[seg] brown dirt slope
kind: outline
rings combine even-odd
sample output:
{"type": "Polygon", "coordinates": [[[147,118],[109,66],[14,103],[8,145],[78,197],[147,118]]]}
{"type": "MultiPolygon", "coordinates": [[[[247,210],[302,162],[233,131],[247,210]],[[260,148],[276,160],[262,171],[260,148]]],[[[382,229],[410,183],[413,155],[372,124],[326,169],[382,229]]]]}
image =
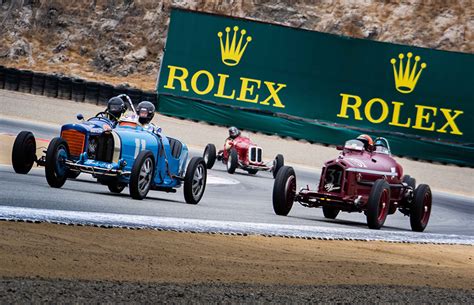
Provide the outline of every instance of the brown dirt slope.
{"type": "Polygon", "coordinates": [[[42,71],[56,72],[109,82],[116,84],[126,82],[144,89],[153,89],[166,38],[170,8],[174,6],[182,8],[247,18],[335,34],[454,51],[474,53],[474,8],[471,0],[430,1],[418,0],[392,1],[388,0],[369,0],[349,1],[335,0],[317,1],[299,0],[295,1],[269,0],[250,1],[240,0],[225,1],[207,0],[192,1],[188,0],[131,0],[115,1],[103,0],[87,1],[83,0],[75,1],[44,0],[34,1],[9,0],[0,10],[0,22],[5,21],[0,32],[0,64],[42,71]],[[9,3],[29,3],[33,1],[33,5],[13,5],[10,10],[9,3]]]}

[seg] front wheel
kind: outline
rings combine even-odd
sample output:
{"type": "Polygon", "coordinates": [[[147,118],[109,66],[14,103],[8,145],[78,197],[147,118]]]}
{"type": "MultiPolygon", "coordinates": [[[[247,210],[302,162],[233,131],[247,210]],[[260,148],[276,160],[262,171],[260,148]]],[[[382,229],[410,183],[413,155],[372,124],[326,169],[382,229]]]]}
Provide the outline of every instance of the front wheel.
{"type": "Polygon", "coordinates": [[[46,154],[45,169],[45,174],[47,181],[50,186],[55,188],[59,188],[63,186],[68,176],[68,169],[66,164],[69,154],[69,150],[67,142],[63,138],[57,137],[52,139],[48,146],[46,154]]]}
{"type": "Polygon", "coordinates": [[[238,162],[238,155],[237,151],[233,148],[231,148],[229,152],[228,159],[226,164],[227,168],[227,172],[231,174],[235,173],[236,168],[237,170],[238,162]]]}
{"type": "Polygon", "coordinates": [[[371,190],[367,204],[367,224],[370,229],[380,229],[383,225],[385,221],[388,214],[390,202],[390,189],[388,184],[384,179],[379,179],[375,181],[375,182],[371,190]]]}
{"type": "Polygon", "coordinates": [[[129,188],[130,194],[133,199],[141,200],[145,198],[150,189],[154,175],[154,171],[155,167],[153,154],[148,150],[142,150],[138,155],[133,164],[131,173],[130,178],[129,188]]]}
{"type": "Polygon", "coordinates": [[[207,177],[207,173],[206,164],[203,158],[197,157],[193,157],[189,163],[187,167],[185,176],[184,181],[184,188],[183,186],[185,201],[189,204],[197,204],[201,199],[204,193],[206,185],[207,177]]]}
{"type": "Polygon", "coordinates": [[[283,216],[287,216],[291,209],[296,195],[296,177],[293,167],[283,166],[278,172],[274,182],[273,193],[273,207],[275,214],[283,216]]]}
{"type": "Polygon", "coordinates": [[[12,164],[15,172],[21,174],[27,174],[31,169],[36,159],[36,142],[33,133],[26,131],[21,131],[17,136],[14,143],[12,153],[12,164]]]}
{"type": "Polygon", "coordinates": [[[278,172],[283,165],[284,167],[284,159],[283,155],[279,154],[277,154],[276,158],[275,156],[273,171],[272,169],[273,175],[273,177],[276,178],[278,172]]]}
{"type": "Polygon", "coordinates": [[[205,149],[203,155],[204,160],[206,164],[207,169],[211,169],[213,166],[215,162],[216,158],[216,148],[214,144],[208,144],[205,149]]]}
{"type": "Polygon", "coordinates": [[[415,189],[414,198],[410,212],[410,222],[412,230],[418,232],[423,232],[427,225],[430,217],[431,212],[432,200],[432,196],[431,191],[429,186],[425,184],[421,184],[415,189]]]}

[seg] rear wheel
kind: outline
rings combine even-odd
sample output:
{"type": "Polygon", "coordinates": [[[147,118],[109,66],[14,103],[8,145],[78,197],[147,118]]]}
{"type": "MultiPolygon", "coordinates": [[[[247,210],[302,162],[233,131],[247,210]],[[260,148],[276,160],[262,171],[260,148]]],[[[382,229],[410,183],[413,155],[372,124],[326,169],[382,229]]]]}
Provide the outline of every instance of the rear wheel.
{"type": "Polygon", "coordinates": [[[185,176],[184,181],[184,195],[186,203],[191,204],[197,204],[201,199],[204,193],[206,185],[207,177],[206,163],[203,158],[197,157],[193,157],[189,163],[187,167],[185,176]]]}
{"type": "Polygon", "coordinates": [[[419,232],[423,232],[427,225],[430,217],[431,212],[432,200],[432,196],[431,191],[429,186],[425,184],[420,184],[416,189],[414,194],[414,198],[410,212],[410,222],[412,230],[419,232]]]}
{"type": "Polygon", "coordinates": [[[67,178],[69,170],[66,165],[67,160],[69,155],[69,149],[66,141],[59,137],[57,137],[52,139],[48,146],[46,154],[45,169],[45,174],[47,181],[50,186],[55,188],[59,188],[63,186],[67,178]]]}
{"type": "Polygon", "coordinates": [[[12,153],[12,164],[14,169],[16,173],[23,174],[27,174],[31,169],[36,159],[36,142],[34,136],[31,132],[27,131],[21,131],[17,136],[14,143],[12,153]]]}
{"type": "Polygon", "coordinates": [[[216,158],[216,148],[214,144],[208,144],[205,149],[203,155],[204,160],[206,164],[207,169],[211,169],[213,166],[215,162],[216,158]]]}
{"type": "Polygon", "coordinates": [[[226,164],[228,173],[233,174],[235,171],[238,165],[238,156],[237,151],[233,148],[231,148],[229,152],[228,159],[226,164]]]}
{"type": "Polygon", "coordinates": [[[291,209],[296,195],[296,176],[293,168],[291,167],[283,166],[279,171],[276,177],[274,182],[273,193],[273,207],[275,214],[283,216],[287,216],[291,209]]]}
{"type": "Polygon", "coordinates": [[[380,229],[383,225],[385,221],[388,214],[390,202],[390,189],[388,183],[382,179],[377,179],[372,187],[369,197],[367,205],[367,223],[370,229],[380,229]]]}
{"type": "Polygon", "coordinates": [[[113,193],[117,193],[117,194],[122,192],[126,186],[126,185],[127,184],[114,181],[107,184],[109,190],[113,193]]]}
{"type": "Polygon", "coordinates": [[[330,219],[335,219],[339,213],[340,211],[341,210],[332,207],[324,206],[322,207],[323,211],[324,217],[330,219]]]}
{"type": "Polygon", "coordinates": [[[138,155],[133,164],[130,179],[129,189],[131,197],[134,199],[141,200],[145,198],[150,189],[154,175],[154,158],[152,153],[148,150],[142,150],[138,155]]]}
{"type": "Polygon", "coordinates": [[[278,172],[283,165],[284,167],[284,159],[283,155],[279,154],[275,157],[273,171],[273,177],[276,178],[278,172]]]}

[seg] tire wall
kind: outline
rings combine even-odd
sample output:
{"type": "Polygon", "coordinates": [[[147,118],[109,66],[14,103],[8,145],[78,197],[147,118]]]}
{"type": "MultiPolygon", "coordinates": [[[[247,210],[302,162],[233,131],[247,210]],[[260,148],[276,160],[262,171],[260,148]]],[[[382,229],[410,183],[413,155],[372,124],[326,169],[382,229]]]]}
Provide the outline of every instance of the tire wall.
{"type": "Polygon", "coordinates": [[[100,105],[106,105],[108,100],[112,97],[123,93],[128,94],[132,100],[134,104],[138,104],[140,101],[147,100],[155,104],[157,103],[157,96],[156,92],[150,91],[146,91],[121,85],[115,86],[106,83],[89,81],[79,78],[75,78],[54,74],[45,74],[45,73],[6,67],[0,65],[0,89],[14,91],[16,91],[66,100],[72,100],[78,102],[85,102],[100,105]]]}

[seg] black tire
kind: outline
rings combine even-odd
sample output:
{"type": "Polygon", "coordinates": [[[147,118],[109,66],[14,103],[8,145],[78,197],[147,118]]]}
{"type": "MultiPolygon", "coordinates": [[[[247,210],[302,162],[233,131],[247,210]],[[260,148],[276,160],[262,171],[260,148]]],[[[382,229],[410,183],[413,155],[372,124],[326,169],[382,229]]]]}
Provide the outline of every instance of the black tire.
{"type": "Polygon", "coordinates": [[[432,194],[429,186],[425,184],[421,184],[415,189],[414,198],[410,211],[410,222],[412,230],[418,232],[423,232],[427,225],[430,217],[432,204],[432,194]]]}
{"type": "Polygon", "coordinates": [[[322,208],[323,212],[325,218],[332,219],[336,219],[337,215],[339,214],[340,210],[336,208],[327,206],[323,206],[322,208]]]}
{"type": "Polygon", "coordinates": [[[130,196],[134,199],[141,200],[145,198],[150,189],[151,185],[153,181],[155,170],[155,163],[153,155],[151,151],[147,150],[142,150],[138,155],[133,164],[130,179],[129,188],[130,196]]]}
{"type": "Polygon", "coordinates": [[[45,169],[45,175],[48,183],[51,187],[58,188],[62,187],[66,181],[68,176],[68,169],[65,163],[69,155],[69,150],[67,142],[63,139],[59,137],[54,137],[51,141],[48,146],[46,154],[45,169]]]}
{"type": "Polygon", "coordinates": [[[186,203],[191,204],[197,204],[201,199],[204,193],[206,185],[207,177],[207,171],[206,164],[203,158],[199,157],[193,157],[190,161],[187,167],[185,176],[184,181],[184,185],[183,190],[186,203]]]}
{"type": "Polygon", "coordinates": [[[404,175],[402,178],[402,182],[406,183],[415,190],[416,186],[416,179],[412,177],[409,175],[404,175]]]}
{"type": "Polygon", "coordinates": [[[273,171],[273,177],[276,178],[278,172],[284,164],[284,159],[283,155],[279,154],[277,154],[277,156],[275,158],[273,171]]]}
{"type": "Polygon", "coordinates": [[[123,191],[127,184],[114,181],[115,182],[109,182],[107,185],[110,192],[119,194],[120,193],[123,191]]]}
{"type": "Polygon", "coordinates": [[[296,177],[293,167],[283,166],[279,170],[274,182],[272,199],[273,203],[273,207],[275,214],[283,216],[287,216],[291,209],[293,205],[294,199],[296,195],[296,177]]]}
{"type": "Polygon", "coordinates": [[[12,164],[14,169],[16,173],[22,174],[26,174],[30,171],[36,160],[36,143],[34,135],[28,131],[21,131],[17,136],[14,143],[12,153],[12,164]]]}
{"type": "Polygon", "coordinates": [[[371,189],[368,201],[366,214],[368,227],[371,229],[380,229],[383,225],[387,217],[390,205],[390,188],[387,182],[382,179],[377,179],[371,189]]]}
{"type": "Polygon", "coordinates": [[[226,163],[227,168],[227,172],[231,174],[235,173],[236,168],[237,170],[238,164],[238,155],[237,151],[233,148],[231,148],[229,152],[228,159],[226,163]]]}
{"type": "Polygon", "coordinates": [[[246,169],[246,170],[250,175],[254,175],[258,173],[258,169],[254,169],[248,168],[250,169],[246,169]]]}
{"type": "Polygon", "coordinates": [[[207,169],[212,169],[212,168],[215,163],[216,157],[216,148],[214,144],[207,144],[207,145],[204,151],[203,156],[204,160],[206,164],[207,169]]]}

